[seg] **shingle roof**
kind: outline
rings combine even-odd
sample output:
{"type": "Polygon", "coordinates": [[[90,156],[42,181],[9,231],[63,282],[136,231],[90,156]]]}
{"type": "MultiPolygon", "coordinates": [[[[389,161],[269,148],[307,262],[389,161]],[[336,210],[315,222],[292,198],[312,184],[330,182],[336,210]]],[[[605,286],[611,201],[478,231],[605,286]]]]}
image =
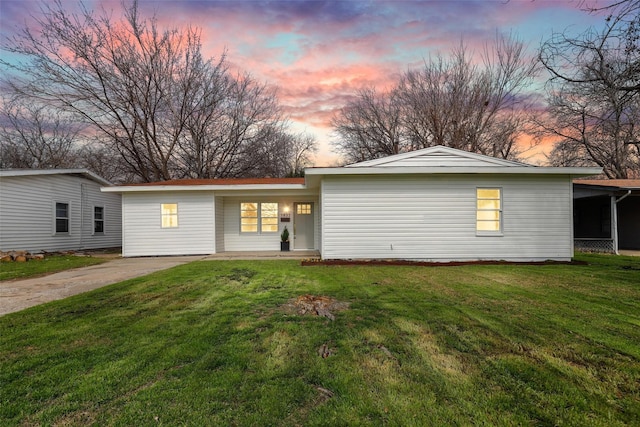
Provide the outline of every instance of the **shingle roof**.
{"type": "Polygon", "coordinates": [[[573,181],[575,185],[576,184],[580,184],[596,186],[607,187],[613,187],[629,189],[640,189],[640,179],[610,179],[596,180],[590,179],[588,180],[578,179],[573,181]]]}

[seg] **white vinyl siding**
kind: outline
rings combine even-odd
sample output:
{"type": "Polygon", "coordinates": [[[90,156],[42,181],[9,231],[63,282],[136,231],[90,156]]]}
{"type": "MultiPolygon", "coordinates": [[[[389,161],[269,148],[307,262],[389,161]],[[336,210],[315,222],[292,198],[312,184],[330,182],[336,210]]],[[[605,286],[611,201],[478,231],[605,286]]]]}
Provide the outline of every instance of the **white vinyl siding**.
{"type": "Polygon", "coordinates": [[[0,250],[25,250],[34,252],[90,249],[118,247],[122,244],[120,194],[100,192],[101,184],[79,175],[55,174],[41,175],[4,176],[0,178],[0,250]],[[69,204],[69,231],[65,233],[55,233],[55,202],[69,204]],[[101,234],[94,234],[93,209],[94,205],[105,206],[104,224],[106,232],[101,234]]]}
{"type": "Polygon", "coordinates": [[[123,194],[123,216],[125,240],[123,244],[123,256],[182,255],[208,254],[215,253],[215,217],[214,198],[212,192],[193,192],[178,191],[174,192],[160,192],[136,194],[135,193],[123,194]],[[169,200],[179,208],[179,227],[167,228],[162,228],[162,218],[160,214],[160,205],[169,200]]]}
{"type": "Polygon", "coordinates": [[[568,176],[466,175],[409,175],[405,176],[327,177],[322,182],[322,256],[326,259],[386,258],[442,261],[491,259],[522,260],[570,259],[572,255],[571,224],[571,182],[568,176]],[[476,236],[477,209],[476,188],[502,188],[502,236],[476,236]]]}

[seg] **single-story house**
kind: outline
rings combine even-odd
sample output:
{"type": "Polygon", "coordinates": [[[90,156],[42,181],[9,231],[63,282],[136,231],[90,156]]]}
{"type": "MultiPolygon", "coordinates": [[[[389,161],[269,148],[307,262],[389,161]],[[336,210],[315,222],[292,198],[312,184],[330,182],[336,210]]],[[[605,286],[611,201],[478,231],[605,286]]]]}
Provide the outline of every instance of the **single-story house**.
{"type": "Polygon", "coordinates": [[[32,252],[76,250],[120,247],[122,243],[121,196],[117,193],[102,193],[101,188],[112,184],[108,181],[85,169],[52,169],[48,170],[0,170],[0,251],[23,250],[32,252]]]}
{"type": "Polygon", "coordinates": [[[574,180],[574,233],[576,249],[592,251],[616,253],[620,250],[640,250],[640,180],[626,179],[604,180],[582,180],[574,180]]]}
{"type": "Polygon", "coordinates": [[[445,262],[449,261],[496,260],[521,261],[570,260],[573,255],[572,178],[600,174],[601,168],[573,168],[539,167],[438,146],[341,167],[307,168],[304,178],[282,179],[239,179],[183,180],[102,188],[104,192],[122,194],[123,256],[206,254],[235,251],[279,250],[280,234],[286,226],[291,234],[292,250],[317,249],[323,259],[395,259],[445,262]]]}

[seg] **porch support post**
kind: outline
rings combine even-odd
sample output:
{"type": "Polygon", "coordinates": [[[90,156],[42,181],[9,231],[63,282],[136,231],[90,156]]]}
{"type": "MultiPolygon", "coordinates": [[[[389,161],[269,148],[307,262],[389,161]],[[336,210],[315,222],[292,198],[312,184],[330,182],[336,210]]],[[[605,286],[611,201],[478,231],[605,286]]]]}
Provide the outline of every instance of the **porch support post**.
{"type": "Polygon", "coordinates": [[[611,236],[613,240],[613,249],[615,254],[619,256],[618,243],[618,237],[617,214],[617,203],[616,196],[612,194],[611,199],[611,236]]]}

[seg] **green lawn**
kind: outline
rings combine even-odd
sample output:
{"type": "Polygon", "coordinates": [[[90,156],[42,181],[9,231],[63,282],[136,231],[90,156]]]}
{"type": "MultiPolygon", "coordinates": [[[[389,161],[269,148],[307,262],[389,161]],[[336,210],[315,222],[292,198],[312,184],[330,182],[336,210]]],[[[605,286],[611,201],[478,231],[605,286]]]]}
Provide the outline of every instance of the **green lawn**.
{"type": "Polygon", "coordinates": [[[405,426],[479,425],[552,425],[599,426],[640,425],[640,258],[581,255],[590,265],[421,267],[314,266],[302,267],[296,261],[199,261],[63,300],[0,317],[0,425],[197,425],[382,425],[405,426]],[[334,313],[336,320],[293,313],[286,304],[302,294],[330,296],[350,306],[334,313]],[[322,358],[318,349],[326,349],[330,356],[322,358]]]}
{"type": "Polygon", "coordinates": [[[50,255],[42,260],[31,260],[27,262],[0,262],[0,281],[15,279],[21,279],[53,273],[74,268],[83,267],[103,263],[107,259],[84,256],[66,255],[50,255]]]}

